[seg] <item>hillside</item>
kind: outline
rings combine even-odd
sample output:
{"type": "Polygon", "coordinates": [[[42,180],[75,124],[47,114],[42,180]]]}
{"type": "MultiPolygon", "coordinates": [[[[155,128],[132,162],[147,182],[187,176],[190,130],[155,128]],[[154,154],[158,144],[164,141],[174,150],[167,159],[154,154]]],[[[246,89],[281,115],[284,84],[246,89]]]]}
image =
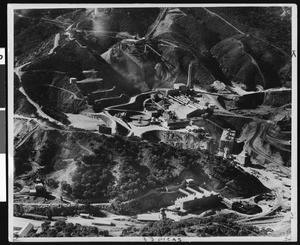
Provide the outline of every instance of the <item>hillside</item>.
{"type": "MultiPolygon", "coordinates": [[[[66,40],[67,35],[66,28],[76,24],[78,38],[99,54],[107,53],[104,58],[116,70],[135,86],[143,91],[156,87],[171,87],[173,83],[181,82],[186,83],[188,66],[192,60],[198,61],[192,76],[192,81],[205,89],[217,79],[228,85],[232,82],[245,86],[245,90],[255,90],[256,86],[260,85],[264,88],[270,88],[284,86],[290,86],[291,75],[291,62],[289,53],[290,41],[282,37],[290,36],[290,21],[289,16],[281,17],[279,8],[253,8],[243,12],[243,8],[173,8],[157,9],[153,8],[146,11],[142,9],[97,9],[82,9],[60,15],[49,24],[39,16],[33,20],[26,18],[18,18],[16,24],[15,48],[17,65],[20,65],[44,56],[50,51],[55,38],[55,34],[60,33],[59,47],[67,44],[69,50],[79,49],[70,46],[66,40]],[[148,52],[136,66],[136,61],[125,54],[120,49],[120,41],[116,33],[126,33],[134,36],[145,37],[149,42],[148,52]],[[32,24],[30,28],[24,28],[28,23],[32,24]],[[162,74],[158,74],[158,69],[162,70],[162,74]],[[156,50],[156,54],[152,52],[152,48],[156,50]],[[25,43],[21,40],[27,39],[25,43]]],[[[88,56],[83,56],[81,62],[90,62],[88,56]]],[[[83,69],[87,68],[84,64],[83,69]]]]}
{"type": "MultiPolygon", "coordinates": [[[[256,178],[248,174],[241,169],[224,160],[211,157],[195,150],[181,150],[168,145],[143,142],[138,138],[132,138],[108,137],[83,130],[73,129],[55,129],[45,121],[25,119],[15,119],[15,174],[17,180],[26,174],[32,177],[42,175],[48,178],[53,178],[57,181],[66,181],[71,187],[67,193],[72,199],[90,200],[96,202],[111,201],[124,202],[139,197],[153,189],[160,188],[170,184],[181,183],[184,179],[193,178],[199,184],[210,190],[217,191],[226,197],[244,196],[248,197],[268,191],[256,178]]],[[[148,209],[155,208],[157,204],[149,205],[148,209]]]]}
{"type": "MultiPolygon", "coordinates": [[[[219,147],[219,141],[224,128],[235,130],[239,138],[237,154],[241,153],[242,149],[251,151],[253,163],[264,166],[275,159],[286,168],[291,164],[289,141],[291,126],[290,104],[291,98],[291,74],[290,41],[281,36],[290,35],[290,15],[282,16],[278,8],[252,8],[245,12],[238,8],[124,8],[74,9],[55,11],[15,11],[14,135],[14,163],[15,193],[27,186],[33,188],[37,177],[46,180],[46,188],[53,194],[55,201],[60,197],[75,203],[109,203],[111,212],[120,214],[133,215],[169,206],[181,195],[179,191],[165,191],[165,187],[178,187],[187,179],[194,179],[195,184],[228,198],[248,198],[271,191],[264,183],[231,159],[225,159],[212,152],[193,148],[195,141],[186,142],[186,132],[170,134],[170,140],[163,143],[154,134],[155,130],[151,131],[149,138],[157,138],[156,143],[132,136],[134,132],[128,128],[129,114],[142,114],[148,105],[142,96],[135,102],[134,96],[153,89],[162,88],[173,88],[176,83],[187,83],[189,67],[192,85],[186,96],[203,107],[209,104],[211,125],[206,127],[204,137],[213,137],[215,149],[219,147]],[[217,79],[230,96],[215,96],[219,91],[211,86],[217,79]],[[274,139],[279,135],[282,145],[280,150],[274,139]],[[183,149],[178,147],[179,135],[182,140],[183,149]],[[257,129],[262,129],[260,135],[253,137],[257,129]],[[201,97],[195,88],[203,88],[201,97]],[[267,119],[276,122],[271,127],[267,119]],[[269,156],[269,160],[262,156],[261,152],[269,156]],[[105,120],[112,128],[105,127],[105,120]],[[216,132],[216,123],[221,133],[216,132]],[[172,146],[168,145],[171,140],[175,142],[172,146]],[[119,108],[111,108],[122,103],[119,108]]],[[[165,104],[169,104],[170,99],[151,96],[149,92],[145,97],[150,108],[155,105],[157,117],[162,116],[165,104]]],[[[150,226],[140,232],[129,229],[123,234],[153,234],[150,226]]],[[[209,114],[203,109],[201,116],[204,122],[209,114]]],[[[161,127],[155,119],[149,127],[161,127]]],[[[24,202],[38,202],[41,200],[31,198],[24,202]]],[[[203,221],[193,220],[195,226],[203,221]]],[[[236,225],[234,234],[240,232],[236,225]]],[[[146,115],[149,121],[155,117],[146,115]]],[[[203,235],[202,231],[196,227],[197,232],[203,235]]],[[[249,234],[241,229],[240,234],[249,234]]],[[[160,231],[162,235],[172,234],[160,231]]],[[[157,226],[166,226],[158,222],[157,226]]]]}

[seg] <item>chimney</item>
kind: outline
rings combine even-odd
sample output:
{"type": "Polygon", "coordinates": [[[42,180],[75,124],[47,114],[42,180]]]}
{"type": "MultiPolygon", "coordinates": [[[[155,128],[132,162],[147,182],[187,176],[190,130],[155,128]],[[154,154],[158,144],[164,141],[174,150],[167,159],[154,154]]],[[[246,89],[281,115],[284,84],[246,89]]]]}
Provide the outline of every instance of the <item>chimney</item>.
{"type": "Polygon", "coordinates": [[[188,76],[187,85],[188,89],[192,89],[191,74],[192,68],[193,66],[196,62],[196,60],[192,60],[189,65],[188,70],[188,76]]]}

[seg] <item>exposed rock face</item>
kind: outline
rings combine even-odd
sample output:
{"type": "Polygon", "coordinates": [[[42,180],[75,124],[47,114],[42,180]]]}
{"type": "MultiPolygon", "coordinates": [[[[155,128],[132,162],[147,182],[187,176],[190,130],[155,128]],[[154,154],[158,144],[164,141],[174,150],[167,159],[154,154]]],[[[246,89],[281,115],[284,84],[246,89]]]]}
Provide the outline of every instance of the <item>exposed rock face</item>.
{"type": "MultiPolygon", "coordinates": [[[[148,74],[141,68],[135,66],[134,62],[130,61],[127,56],[122,53],[118,53],[118,45],[114,47],[114,53],[110,55],[112,60],[117,52],[120,60],[115,60],[113,65],[115,69],[119,70],[122,62],[127,64],[136,77],[136,81],[140,81],[140,87],[143,87],[142,83],[146,83],[149,88],[156,87],[171,87],[173,83],[180,82],[186,83],[187,79],[188,67],[191,61],[197,60],[197,64],[191,74],[193,83],[206,88],[216,80],[220,80],[227,85],[231,85],[231,81],[237,83],[243,84],[246,90],[255,90],[258,84],[265,88],[279,87],[289,82],[291,69],[290,67],[291,61],[290,57],[286,52],[270,43],[263,38],[250,34],[244,33],[220,16],[214,13],[212,7],[209,11],[207,8],[167,8],[162,9],[156,20],[149,29],[145,39],[150,40],[154,40],[159,43],[157,47],[157,51],[161,56],[161,60],[156,57],[145,56],[145,60],[140,63],[143,65],[148,65],[148,74]],[[159,75],[155,77],[155,65],[161,65],[162,61],[167,67],[163,67],[164,73],[169,73],[169,77],[162,79],[158,79],[159,75]],[[155,80],[154,84],[147,82],[147,78],[152,81],[155,80]]],[[[154,41],[149,46],[155,47],[154,41]]],[[[129,71],[127,75],[132,75],[129,71]]]]}
{"type": "Polygon", "coordinates": [[[241,83],[245,84],[248,90],[254,90],[257,85],[263,86],[263,88],[280,87],[282,79],[281,79],[279,71],[284,68],[285,65],[290,62],[290,58],[286,53],[255,37],[244,34],[240,34],[223,40],[211,49],[212,54],[218,59],[221,67],[227,77],[231,80],[237,83],[241,83]]]}
{"type": "MultiPolygon", "coordinates": [[[[256,85],[261,85],[266,88],[281,86],[282,77],[281,70],[286,70],[286,65],[291,62],[290,56],[280,49],[268,42],[254,36],[244,33],[236,28],[220,16],[205,8],[198,8],[194,9],[188,8],[175,9],[166,10],[165,16],[158,25],[153,33],[153,37],[166,40],[174,41],[182,47],[188,47],[187,52],[192,52],[200,62],[201,65],[205,67],[214,78],[220,80],[226,84],[232,81],[245,84],[248,90],[254,90],[256,85]],[[211,66],[214,61],[218,66],[211,66]],[[216,61],[209,55],[212,54],[216,61]]],[[[188,53],[184,56],[187,60],[188,53]]]]}
{"type": "MultiPolygon", "coordinates": [[[[251,152],[252,159],[263,166],[269,163],[275,163],[280,166],[290,166],[291,162],[291,150],[287,135],[281,132],[280,127],[280,120],[273,128],[266,124],[259,125],[259,123],[253,122],[245,125],[242,132],[239,140],[245,143],[244,149],[249,152],[251,152]],[[259,127],[262,131],[256,131],[259,127]]],[[[285,124],[288,124],[287,120],[285,124]]],[[[285,116],[282,118],[285,119],[285,116]]]]}
{"type": "MultiPolygon", "coordinates": [[[[192,71],[192,82],[197,85],[206,88],[216,80],[228,85],[232,82],[243,84],[247,90],[255,90],[256,85],[260,85],[264,88],[280,87],[281,85],[290,86],[291,60],[289,55],[279,47],[273,45],[263,35],[264,30],[259,30],[259,37],[255,36],[251,22],[244,21],[242,25],[238,25],[240,29],[235,26],[236,20],[226,10],[222,11],[216,7],[217,15],[212,8],[164,8],[160,10],[153,8],[146,11],[142,9],[95,9],[78,10],[58,16],[55,20],[65,24],[58,27],[52,23],[47,25],[42,21],[43,28],[47,28],[47,35],[39,36],[40,43],[18,57],[18,64],[23,64],[38,57],[42,57],[49,52],[58,30],[60,34],[59,46],[66,45],[64,55],[68,55],[75,50],[78,60],[80,56],[83,70],[93,66],[94,61],[79,47],[66,41],[66,29],[75,24],[77,38],[100,54],[105,53],[112,45],[116,44],[104,58],[109,63],[136,87],[143,91],[156,87],[171,87],[175,81],[186,83],[187,79],[188,67],[191,61],[196,60],[196,64],[192,71]],[[144,55],[144,59],[137,63],[121,51],[116,34],[120,32],[126,32],[140,37],[144,36],[148,41],[148,47],[142,47],[150,54],[144,55]],[[152,52],[151,47],[156,53],[152,52]]],[[[20,31],[16,37],[16,42],[21,48],[21,42],[28,33],[20,31]]],[[[20,26],[23,20],[17,19],[20,26]]],[[[32,28],[33,35],[37,35],[32,28]]],[[[32,44],[23,45],[22,48],[32,44]]]]}

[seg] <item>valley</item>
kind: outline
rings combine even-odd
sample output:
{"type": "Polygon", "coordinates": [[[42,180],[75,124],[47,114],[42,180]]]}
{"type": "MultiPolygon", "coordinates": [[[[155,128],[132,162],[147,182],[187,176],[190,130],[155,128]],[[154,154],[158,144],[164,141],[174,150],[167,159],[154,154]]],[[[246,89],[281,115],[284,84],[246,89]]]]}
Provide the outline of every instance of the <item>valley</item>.
{"type": "MultiPolygon", "coordinates": [[[[38,45],[21,44],[20,38],[34,32],[31,27],[18,30],[16,34],[14,97],[14,225],[16,237],[129,236],[172,236],[189,237],[222,236],[248,236],[291,237],[291,167],[297,162],[292,162],[291,145],[291,59],[283,49],[282,41],[269,45],[270,36],[262,36],[264,29],[255,28],[244,19],[238,27],[225,18],[233,20],[232,10],[200,8],[152,8],[147,12],[143,9],[73,9],[51,17],[51,11],[46,15],[28,11],[26,18],[17,10],[15,28],[29,22],[49,29],[38,45]],[[28,227],[26,236],[20,229],[28,227]]],[[[276,10],[256,10],[258,18],[266,12],[275,19],[276,10]]]]}

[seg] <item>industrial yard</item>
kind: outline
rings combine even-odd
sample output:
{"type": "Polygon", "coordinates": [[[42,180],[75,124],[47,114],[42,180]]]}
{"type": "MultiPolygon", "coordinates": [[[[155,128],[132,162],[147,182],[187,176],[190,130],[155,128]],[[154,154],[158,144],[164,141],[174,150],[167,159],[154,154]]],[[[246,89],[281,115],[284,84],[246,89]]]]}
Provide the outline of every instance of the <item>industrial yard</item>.
{"type": "MultiPolygon", "coordinates": [[[[153,222],[168,219],[178,221],[195,217],[200,217],[209,210],[217,210],[221,213],[235,212],[241,219],[236,222],[243,222],[269,228],[273,222],[276,230],[277,228],[276,218],[283,222],[288,222],[286,213],[289,209],[290,195],[290,186],[283,188],[274,183],[280,178],[288,179],[290,174],[288,169],[286,174],[271,173],[256,169],[255,164],[251,162],[250,154],[244,150],[237,155],[237,134],[235,130],[230,128],[224,128],[210,120],[210,116],[221,113],[230,115],[234,115],[223,108],[211,97],[204,93],[194,91],[188,77],[187,84],[174,84],[174,89],[159,89],[129,98],[127,103],[116,102],[114,97],[106,97],[106,107],[103,108],[103,113],[85,112],[79,116],[71,114],[68,116],[79,125],[71,124],[74,128],[81,128],[109,135],[120,134],[127,137],[136,136],[144,139],[158,141],[180,148],[198,150],[211,153],[220,158],[227,159],[238,168],[242,168],[249,173],[254,175],[273,192],[273,204],[266,202],[254,202],[255,198],[240,198],[229,199],[214,191],[209,191],[199,186],[195,186],[193,179],[188,179],[179,187],[171,188],[173,192],[180,193],[174,204],[168,207],[161,208],[160,212],[140,214],[136,216],[119,216],[111,214],[104,218],[91,217],[87,218],[80,216],[62,218],[66,222],[77,223],[87,226],[99,225],[113,236],[119,236],[126,227],[131,226],[142,228],[148,222],[153,222]],[[218,131],[211,132],[210,123],[217,127],[218,131]],[[279,215],[272,215],[280,206],[282,210],[279,215]],[[120,219],[124,221],[115,221],[120,219]],[[279,219],[282,215],[283,219],[279,219]]],[[[32,196],[44,196],[40,193],[43,187],[42,183],[37,183],[34,190],[23,188],[20,194],[32,196]]],[[[31,231],[40,227],[42,222],[32,221],[31,231]]],[[[47,205],[66,205],[61,196],[60,202],[51,203],[47,205]]],[[[21,218],[16,218],[16,223],[24,224],[25,220],[21,218]]],[[[93,91],[87,96],[95,96],[93,91]]],[[[108,95],[105,89],[101,94],[108,95]]],[[[69,205],[78,205],[69,201],[69,205]]],[[[25,236],[23,229],[20,236],[25,236]]],[[[257,132],[252,138],[258,137],[257,132]]],[[[69,81],[74,83],[74,78],[69,81]]],[[[99,82],[99,78],[94,81],[99,82]]],[[[90,84],[94,80],[89,80],[90,84]]],[[[78,84],[82,84],[79,80],[78,84]]]]}

